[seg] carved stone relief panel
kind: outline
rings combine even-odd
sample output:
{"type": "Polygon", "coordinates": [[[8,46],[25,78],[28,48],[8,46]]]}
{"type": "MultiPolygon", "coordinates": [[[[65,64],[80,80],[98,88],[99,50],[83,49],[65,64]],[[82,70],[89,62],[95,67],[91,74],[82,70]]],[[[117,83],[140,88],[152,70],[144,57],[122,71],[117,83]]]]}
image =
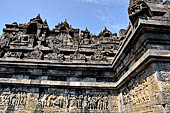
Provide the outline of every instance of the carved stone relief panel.
{"type": "Polygon", "coordinates": [[[163,71],[159,72],[158,80],[159,79],[161,81],[166,82],[170,82],[170,72],[166,72],[163,71]]]}
{"type": "Polygon", "coordinates": [[[122,96],[123,97],[119,97],[122,99],[122,104],[121,108],[122,112],[128,111],[129,112],[135,113],[139,111],[147,112],[150,111],[154,112],[155,110],[154,108],[150,107],[151,105],[154,106],[161,106],[159,110],[162,109],[163,109],[162,104],[162,96],[160,90],[159,84],[154,75],[147,75],[149,76],[144,75],[145,73],[141,74],[143,75],[137,75],[137,76],[132,78],[128,83],[121,88],[122,96]]]}
{"type": "Polygon", "coordinates": [[[161,88],[161,95],[162,99],[161,103],[163,106],[166,112],[169,112],[170,110],[170,95],[169,97],[170,91],[170,72],[162,71],[156,73],[159,83],[159,87],[161,88]]]}
{"type": "MultiPolygon", "coordinates": [[[[16,88],[10,87],[3,87],[1,88],[0,89],[0,112],[3,111],[28,111],[41,112],[39,111],[46,112],[66,112],[64,111],[71,112],[91,111],[94,112],[107,112],[115,110],[117,110],[118,105],[117,104],[116,95],[109,93],[112,91],[101,92],[89,90],[84,90],[83,92],[85,93],[75,93],[78,91],[74,89],[69,90],[69,89],[46,88],[44,88],[44,91],[41,91],[42,88],[31,88],[23,87],[25,88],[20,87],[16,88]]],[[[77,92],[82,92],[82,90],[81,90],[77,92]]]]}
{"type": "Polygon", "coordinates": [[[40,97],[39,102],[39,106],[44,109],[47,108],[52,107],[50,108],[67,109],[81,109],[98,110],[109,110],[109,98],[111,98],[111,96],[101,95],[73,95],[69,94],[61,96],[62,95],[50,94],[42,94],[40,97]]]}
{"type": "Polygon", "coordinates": [[[29,23],[23,24],[17,24],[16,22],[11,24],[6,24],[6,28],[4,28],[3,33],[0,40],[0,49],[4,49],[2,56],[0,50],[0,57],[3,58],[11,58],[9,57],[17,58],[21,58],[17,56],[19,51],[22,55],[21,59],[29,59],[50,60],[54,60],[57,62],[63,62],[74,63],[72,62],[78,63],[76,62],[82,63],[109,64],[111,60],[114,56],[120,45],[121,39],[115,34],[111,33],[106,27],[99,35],[95,35],[91,33],[88,29],[82,30],[80,34],[78,29],[72,28],[72,26],[67,23],[67,21],[62,22],[55,26],[56,27],[52,30],[48,29],[48,24],[46,20],[43,22],[39,14],[36,18],[30,19],[29,23]],[[59,50],[59,52],[54,52],[55,50],[59,50]],[[81,52],[76,52],[78,50],[81,52]],[[96,49],[100,48],[100,50],[96,49]],[[102,53],[100,54],[97,53],[102,53]]]}

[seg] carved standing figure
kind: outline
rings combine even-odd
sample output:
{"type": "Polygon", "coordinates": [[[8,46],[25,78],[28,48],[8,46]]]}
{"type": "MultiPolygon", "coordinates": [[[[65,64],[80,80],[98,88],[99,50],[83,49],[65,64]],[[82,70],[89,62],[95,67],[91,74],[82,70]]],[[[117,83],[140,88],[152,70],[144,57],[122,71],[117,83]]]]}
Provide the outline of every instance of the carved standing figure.
{"type": "Polygon", "coordinates": [[[108,109],[108,98],[109,97],[105,96],[103,98],[103,109],[106,110],[108,109]]]}

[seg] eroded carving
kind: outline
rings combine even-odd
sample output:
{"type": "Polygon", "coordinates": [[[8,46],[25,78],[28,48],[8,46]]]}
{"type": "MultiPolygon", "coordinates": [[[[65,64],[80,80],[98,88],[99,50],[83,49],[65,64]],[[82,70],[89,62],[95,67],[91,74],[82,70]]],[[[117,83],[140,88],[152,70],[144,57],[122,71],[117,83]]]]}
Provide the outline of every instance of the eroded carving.
{"type": "Polygon", "coordinates": [[[16,92],[3,92],[0,96],[0,105],[5,106],[5,105],[10,106],[15,106],[13,107],[18,106],[25,106],[27,101],[27,93],[25,92],[20,91],[16,92]]]}
{"type": "Polygon", "coordinates": [[[96,63],[110,63],[105,61],[107,61],[107,57],[112,58],[114,57],[116,51],[118,50],[121,39],[115,34],[111,33],[105,26],[105,28],[99,35],[95,35],[91,33],[88,29],[82,30],[80,34],[79,33],[80,30],[78,29],[73,28],[72,26],[68,24],[67,20],[56,25],[54,29],[52,30],[49,29],[46,19],[44,22],[41,18],[39,14],[37,17],[32,19],[26,24],[17,24],[16,22],[11,24],[6,24],[6,28],[3,29],[4,32],[0,40],[0,48],[2,48],[6,50],[7,51],[3,51],[5,55],[1,55],[1,57],[10,58],[10,57],[17,58],[29,59],[50,60],[55,60],[61,62],[74,62],[78,60],[85,63],[90,63],[94,61],[96,63]],[[21,58],[19,54],[23,54],[21,58]],[[103,54],[98,54],[101,53],[103,54]]]}
{"type": "Polygon", "coordinates": [[[164,81],[170,81],[170,72],[163,72],[163,71],[159,73],[159,80],[164,81]]]}
{"type": "Polygon", "coordinates": [[[37,104],[41,104],[42,108],[50,107],[54,108],[63,109],[61,108],[66,109],[86,109],[84,108],[91,110],[109,110],[109,98],[110,98],[109,96],[101,95],[73,95],[69,94],[61,96],[60,95],[52,94],[42,94],[39,100],[39,103],[37,104]]]}

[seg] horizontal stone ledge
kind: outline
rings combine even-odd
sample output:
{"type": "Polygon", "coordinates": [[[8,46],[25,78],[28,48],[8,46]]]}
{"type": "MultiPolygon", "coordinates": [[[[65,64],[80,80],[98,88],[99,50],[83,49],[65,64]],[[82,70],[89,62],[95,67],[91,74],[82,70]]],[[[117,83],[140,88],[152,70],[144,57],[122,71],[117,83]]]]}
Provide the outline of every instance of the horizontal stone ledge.
{"type": "Polygon", "coordinates": [[[162,58],[170,58],[170,51],[166,50],[160,50],[152,49],[148,49],[140,59],[134,64],[133,65],[117,82],[114,83],[116,84],[114,84],[117,88],[121,86],[122,82],[124,82],[128,76],[129,77],[131,74],[132,76],[132,73],[140,67],[142,67],[143,65],[142,66],[140,65],[145,63],[147,62],[145,61],[149,58],[157,58],[155,57],[162,58]]]}
{"type": "MultiPolygon", "coordinates": [[[[139,30],[141,32],[143,28],[140,27],[143,25],[148,25],[153,26],[151,25],[158,26],[165,26],[170,28],[170,22],[166,20],[165,21],[153,20],[149,20],[139,19],[138,23],[138,27],[137,25],[136,29],[131,30],[133,29],[129,27],[128,31],[126,32],[128,33],[127,36],[129,37],[126,37],[122,44],[118,50],[118,51],[114,58],[113,59],[112,65],[113,69],[114,67],[118,61],[120,57],[125,50],[129,45],[129,44],[138,33],[139,30]]],[[[170,31],[170,29],[167,30],[170,31]]]]}
{"type": "Polygon", "coordinates": [[[141,24],[150,25],[155,25],[153,26],[157,25],[160,26],[158,25],[170,27],[170,22],[166,20],[161,20],[163,21],[157,20],[159,19],[149,20],[139,19],[139,23],[141,24]]]}
{"type": "Polygon", "coordinates": [[[0,64],[5,65],[11,65],[26,66],[50,66],[64,68],[62,67],[69,68],[98,68],[102,69],[105,68],[109,69],[107,68],[112,68],[111,64],[107,64],[101,63],[102,64],[88,63],[83,63],[69,62],[71,63],[65,62],[58,62],[55,60],[47,60],[31,59],[25,59],[9,58],[0,58],[0,64]]]}
{"type": "Polygon", "coordinates": [[[56,86],[71,87],[83,87],[94,88],[92,87],[99,88],[111,89],[115,88],[115,84],[110,82],[70,82],[58,81],[42,80],[35,80],[25,79],[21,79],[5,78],[0,78],[0,84],[13,84],[18,85],[16,84],[25,85],[29,85],[44,86],[56,86]]]}
{"type": "Polygon", "coordinates": [[[140,65],[146,63],[145,61],[149,58],[159,57],[160,58],[170,58],[170,51],[166,50],[162,50],[148,49],[144,54],[130,69],[116,82],[70,82],[58,81],[42,80],[36,80],[24,79],[20,79],[4,78],[0,78],[0,83],[9,84],[18,84],[33,85],[50,86],[59,86],[76,87],[87,87],[94,88],[92,87],[98,88],[115,89],[120,87],[122,83],[126,81],[127,77],[131,76],[134,71],[140,67],[143,67],[140,65]]]}

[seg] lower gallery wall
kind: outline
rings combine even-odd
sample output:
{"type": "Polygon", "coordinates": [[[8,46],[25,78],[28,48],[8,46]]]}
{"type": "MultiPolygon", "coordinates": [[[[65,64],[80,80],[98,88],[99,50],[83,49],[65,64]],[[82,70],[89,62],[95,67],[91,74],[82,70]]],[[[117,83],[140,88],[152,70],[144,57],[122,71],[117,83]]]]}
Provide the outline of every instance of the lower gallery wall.
{"type": "Polygon", "coordinates": [[[117,113],[118,111],[117,96],[117,92],[116,91],[108,90],[85,89],[67,89],[55,87],[55,88],[42,87],[38,88],[33,87],[11,86],[1,86],[0,91],[0,113],[11,113],[15,112],[20,113],[48,113],[69,112],[108,112],[117,113]]]}
{"type": "Polygon", "coordinates": [[[120,31],[120,36],[117,36],[117,33],[113,33],[105,27],[103,31],[97,35],[92,34],[88,29],[82,30],[72,27],[66,20],[58,24],[51,31],[49,28],[47,22],[41,19],[40,14],[25,24],[19,24],[15,22],[11,24],[6,24],[3,33],[0,37],[0,113],[170,113],[170,1],[154,0],[130,0],[128,11],[130,22],[126,30],[122,29],[120,31]]]}
{"type": "Polygon", "coordinates": [[[143,70],[143,73],[134,77],[120,89],[119,100],[118,98],[119,104],[119,108],[120,112],[127,113],[138,113],[136,112],[143,113],[167,113],[168,110],[169,112],[170,104],[170,95],[169,97],[170,89],[170,83],[169,72],[156,72],[153,74],[147,75],[143,70]]]}

